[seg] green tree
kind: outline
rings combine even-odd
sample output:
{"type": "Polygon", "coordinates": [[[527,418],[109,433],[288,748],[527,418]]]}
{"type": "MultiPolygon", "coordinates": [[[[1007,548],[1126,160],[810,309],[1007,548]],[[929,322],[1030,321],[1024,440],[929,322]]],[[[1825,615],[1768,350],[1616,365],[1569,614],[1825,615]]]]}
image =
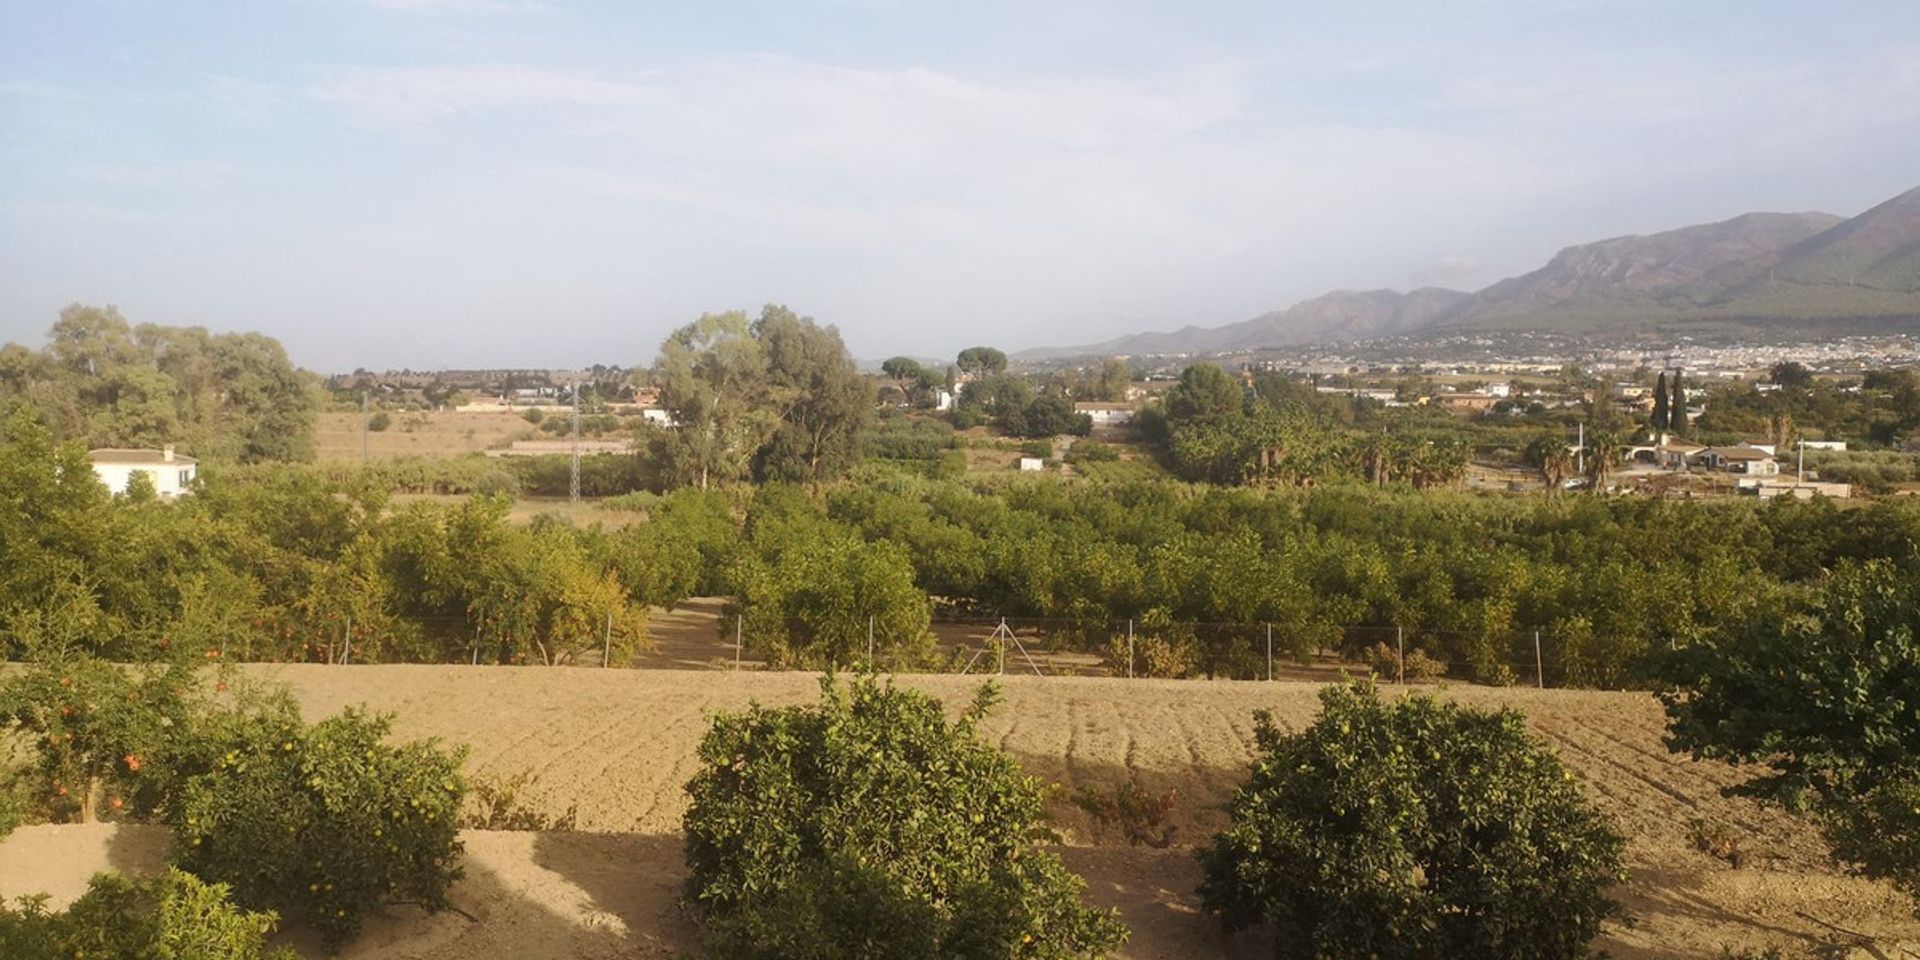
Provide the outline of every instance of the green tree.
{"type": "Polygon", "coordinates": [[[205,883],[183,871],[171,870],[158,877],[133,881],[117,873],[98,874],[90,881],[87,891],[64,912],[46,912],[43,897],[25,899],[17,909],[0,904],[0,955],[13,960],[258,960],[298,960],[290,947],[266,948],[265,941],[278,924],[273,913],[248,913],[232,905],[226,885],[205,883]]]}
{"type": "Polygon", "coordinates": [[[981,741],[977,729],[997,694],[989,685],[955,723],[948,723],[939,700],[864,676],[845,686],[828,676],[817,704],[720,713],[699,749],[701,768],[687,787],[693,801],[685,817],[686,897],[707,916],[709,952],[718,957],[883,960],[899,957],[1060,960],[1101,958],[1124,942],[1125,930],[1114,916],[1079,904],[1083,883],[1035,841],[1045,819],[1045,792],[1010,756],[981,741]]]}
{"type": "Polygon", "coordinates": [[[1166,395],[1165,406],[1167,417],[1176,427],[1187,422],[1215,420],[1242,411],[1244,404],[1244,389],[1216,364],[1198,363],[1184,369],[1178,382],[1166,395]]]}
{"type": "Polygon", "coordinates": [[[1671,402],[1666,373],[1664,369],[1658,376],[1654,392],[1654,405],[1651,416],[1651,425],[1656,435],[1668,431],[1671,424],[1670,410],[1671,402]]]}
{"type": "Polygon", "coordinates": [[[1537,438],[1529,443],[1523,454],[1526,461],[1538,471],[1549,493],[1558,493],[1572,470],[1572,456],[1564,439],[1556,435],[1545,435],[1537,438]]]}
{"type": "Polygon", "coordinates": [[[1007,356],[1001,351],[991,347],[977,346],[961,350],[957,357],[957,366],[961,372],[976,377],[995,375],[1005,372],[1007,365],[1007,356]]]}
{"type": "Polygon", "coordinates": [[[1683,436],[1689,428],[1689,419],[1687,409],[1687,397],[1680,371],[1676,370],[1671,382],[1672,398],[1669,407],[1669,425],[1672,433],[1683,436]]]}
{"type": "Polygon", "coordinates": [[[660,390],[660,402],[673,421],[658,452],[676,478],[705,490],[712,481],[744,479],[754,455],[777,424],[777,413],[769,402],[766,353],[742,311],[706,315],[672,333],[663,344],[653,373],[660,390]]]}
{"type": "Polygon", "coordinates": [[[318,930],[329,947],[336,948],[355,936],[367,912],[402,901],[436,911],[447,906],[446,891],[461,875],[457,822],[466,785],[459,772],[461,754],[441,749],[434,740],[388,745],[391,720],[351,710],[312,726],[304,725],[289,698],[268,699],[257,709],[215,715],[198,743],[200,772],[186,780],[177,803],[169,808],[177,865],[203,879],[232,885],[236,901],[250,909],[268,909],[318,930]]]}
{"type": "Polygon", "coordinates": [[[1815,819],[1838,855],[1870,876],[1889,879],[1920,902],[1920,713],[1912,708],[1913,691],[1920,688],[1920,591],[1912,574],[1882,560],[1843,568],[1787,610],[1758,609],[1720,634],[1699,639],[1674,654],[1666,672],[1671,683],[1661,694],[1670,722],[1669,747],[1698,757],[1760,768],[1761,774],[1727,792],[1759,798],[1815,819]]]}
{"type": "Polygon", "coordinates": [[[769,398],[778,410],[779,424],[769,441],[757,453],[755,471],[759,478],[813,482],[835,477],[858,461],[860,437],[872,419],[874,396],[868,380],[860,373],[834,326],[821,327],[809,318],[800,318],[783,306],[767,306],[752,331],[765,350],[769,398]]]}
{"type": "Polygon", "coordinates": [[[932,373],[916,360],[905,356],[898,356],[887,359],[882,365],[882,370],[885,375],[893,379],[904,401],[910,404],[915,402],[934,378],[932,373]]]}
{"type": "Polygon", "coordinates": [[[1619,911],[1605,891],[1624,880],[1624,840],[1587,798],[1555,755],[1532,736],[1517,711],[1484,712],[1419,696],[1383,704],[1369,682],[1323,689],[1320,717],[1299,734],[1282,734],[1266,713],[1256,715],[1257,757],[1250,780],[1228,804],[1232,824],[1201,851],[1204,903],[1232,930],[1268,921],[1274,928],[1276,957],[1321,960],[1420,960],[1462,957],[1527,959],[1584,958],[1602,923],[1619,911]]]}

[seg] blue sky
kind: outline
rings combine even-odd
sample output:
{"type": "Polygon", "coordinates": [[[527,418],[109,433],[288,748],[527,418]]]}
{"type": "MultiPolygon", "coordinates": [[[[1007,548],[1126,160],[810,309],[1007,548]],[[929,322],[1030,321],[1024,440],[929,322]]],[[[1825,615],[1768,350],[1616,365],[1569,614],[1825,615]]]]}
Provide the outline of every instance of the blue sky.
{"type": "Polygon", "coordinates": [[[0,0],[0,339],[36,344],[66,302],[115,303],[133,320],[270,331],[313,369],[646,363],[667,331],[703,312],[779,301],[841,328],[857,356],[944,355],[979,341],[1012,349],[1241,319],[1335,288],[1481,285],[1540,264],[1562,245],[1775,209],[1855,213],[1920,181],[1920,4],[1520,0],[1413,3],[1192,3],[806,0],[765,3],[575,3],[564,0],[256,0],[244,3],[0,0]]]}

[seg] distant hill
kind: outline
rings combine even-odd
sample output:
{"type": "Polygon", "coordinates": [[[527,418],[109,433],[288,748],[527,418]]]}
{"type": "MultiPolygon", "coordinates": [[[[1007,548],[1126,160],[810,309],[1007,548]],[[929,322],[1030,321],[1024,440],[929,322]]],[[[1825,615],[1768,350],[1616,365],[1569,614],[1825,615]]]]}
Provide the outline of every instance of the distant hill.
{"type": "Polygon", "coordinates": [[[1313,342],[1338,342],[1457,328],[1549,329],[1567,332],[1598,332],[1704,321],[1739,324],[1787,321],[1920,321],[1920,187],[1850,219],[1823,213],[1750,213],[1724,221],[1641,236],[1619,237],[1563,249],[1541,268],[1470,294],[1445,289],[1337,291],[1229,326],[1132,335],[1082,347],[1042,348],[1017,355],[1030,360],[1097,354],[1205,354],[1313,342]]]}

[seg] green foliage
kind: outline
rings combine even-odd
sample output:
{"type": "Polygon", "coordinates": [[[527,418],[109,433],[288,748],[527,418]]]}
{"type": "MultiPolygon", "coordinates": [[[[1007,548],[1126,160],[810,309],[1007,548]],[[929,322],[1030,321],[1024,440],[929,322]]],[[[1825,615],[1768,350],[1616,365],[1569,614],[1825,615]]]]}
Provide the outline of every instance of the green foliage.
{"type": "Polygon", "coordinates": [[[171,758],[179,752],[202,704],[192,671],[178,664],[161,668],[131,669],[85,657],[63,656],[11,673],[0,687],[0,726],[25,739],[37,761],[27,801],[48,818],[59,821],[147,815],[163,804],[173,787],[171,758]]]}
{"type": "Polygon", "coordinates": [[[821,523],[766,523],[753,531],[754,552],[740,561],[733,575],[746,641],[774,664],[785,666],[846,666],[865,661],[870,637],[875,656],[903,666],[920,664],[931,652],[929,599],[914,583],[912,562],[901,545],[885,542],[865,542],[821,523]]]}
{"type": "Polygon", "coordinates": [[[1624,881],[1624,841],[1581,791],[1557,757],[1530,735],[1517,711],[1483,712],[1418,696],[1383,704],[1369,683],[1325,688],[1320,717],[1303,732],[1284,735],[1265,713],[1257,715],[1258,755],[1248,781],[1229,804],[1232,825],[1199,853],[1204,870],[1203,900],[1231,930],[1271,922],[1277,956],[1307,958],[1578,958],[1618,906],[1604,896],[1608,887],[1624,881]]]}
{"type": "Polygon", "coordinates": [[[1912,707],[1912,692],[1920,687],[1920,590],[1911,571],[1881,560],[1843,568],[1785,613],[1749,617],[1722,636],[1709,638],[1677,651],[1667,668],[1672,686],[1661,694],[1670,718],[1670,746],[1701,758],[1759,767],[1765,772],[1733,790],[1812,815],[1821,825],[1836,854],[1870,876],[1888,879],[1920,900],[1920,714],[1912,707]]]}
{"type": "Polygon", "coordinates": [[[367,429],[374,432],[385,432],[392,424],[392,417],[386,410],[380,410],[371,416],[367,422],[367,429]]]}
{"type": "Polygon", "coordinates": [[[172,869],[162,876],[135,882],[113,872],[94,876],[86,893],[64,912],[47,912],[43,898],[22,899],[17,907],[0,906],[0,955],[13,960],[66,960],[85,957],[89,960],[297,960],[290,948],[268,949],[264,943],[278,922],[272,913],[248,913],[231,904],[226,885],[204,883],[188,873],[172,869]]]}
{"type": "Polygon", "coordinates": [[[990,347],[977,346],[964,349],[958,354],[956,364],[961,372],[976,376],[995,375],[1005,371],[1007,364],[1007,358],[1003,351],[990,347]]]}
{"type": "Polygon", "coordinates": [[[318,392],[313,376],[293,368],[278,340],[256,333],[211,334],[204,329],[129,324],[114,307],[98,308],[75,304],[64,309],[48,333],[48,346],[37,354],[9,344],[7,362],[0,365],[0,408],[22,399],[44,412],[56,435],[95,447],[176,445],[202,458],[244,462],[312,459],[318,392]]]}
{"type": "Polygon", "coordinates": [[[352,711],[306,727],[289,700],[264,701],[255,709],[215,716],[198,744],[203,771],[188,779],[168,818],[175,832],[176,864],[202,878],[230,885],[238,902],[250,908],[267,909],[317,930],[331,947],[353,937],[368,910],[396,902],[411,902],[433,911],[446,907],[446,891],[460,875],[461,846],[456,836],[465,783],[459,772],[460,757],[427,740],[389,746],[390,719],[352,711]]]}
{"type": "Polygon", "coordinates": [[[719,714],[700,747],[701,768],[688,787],[693,802],[686,816],[687,899],[706,913],[710,955],[729,958],[1097,958],[1120,946],[1126,931],[1112,915],[1080,906],[1082,882],[1037,845],[1044,817],[1044,790],[1007,755],[981,742],[976,729],[995,697],[987,686],[956,724],[948,722],[937,699],[881,683],[869,676],[843,685],[828,676],[817,704],[719,714]]]}
{"type": "Polygon", "coordinates": [[[546,418],[545,411],[539,407],[530,407],[522,411],[521,415],[524,420],[531,424],[540,425],[546,418]]]}

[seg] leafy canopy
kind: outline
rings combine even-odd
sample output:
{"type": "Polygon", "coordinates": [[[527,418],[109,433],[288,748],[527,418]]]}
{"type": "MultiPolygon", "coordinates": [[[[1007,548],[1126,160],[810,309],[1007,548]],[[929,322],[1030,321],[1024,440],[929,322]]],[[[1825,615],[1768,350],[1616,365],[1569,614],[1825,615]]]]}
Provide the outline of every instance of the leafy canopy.
{"type": "Polygon", "coordinates": [[[1871,876],[1889,879],[1920,900],[1920,695],[1920,589],[1911,573],[1882,560],[1844,567],[1787,613],[1750,616],[1720,637],[1708,637],[1675,653],[1668,671],[1671,686],[1662,693],[1670,721],[1669,746],[1697,757],[1759,767],[1761,774],[1732,790],[1816,817],[1837,854],[1871,876]]]}
{"type": "Polygon", "coordinates": [[[1419,960],[1466,957],[1552,960],[1588,956],[1587,944],[1618,908],[1604,892],[1623,879],[1623,839],[1582,793],[1555,755],[1529,734],[1516,711],[1483,712],[1417,695],[1385,704],[1369,682],[1324,688],[1320,717],[1304,731],[1284,735],[1265,712],[1256,715],[1259,752],[1248,781],[1228,804],[1232,824],[1201,851],[1204,902],[1231,930],[1271,921],[1281,958],[1419,960]]]}
{"type": "Polygon", "coordinates": [[[1045,810],[1041,784],[1022,774],[1012,757],[980,741],[976,730],[997,695],[986,686],[956,723],[948,723],[939,700],[864,676],[847,685],[827,676],[819,703],[719,714],[699,750],[702,768],[688,786],[693,802],[686,816],[687,898],[707,914],[711,955],[726,958],[1039,958],[1102,958],[1122,942],[1126,931],[1113,916],[1080,905],[1081,881],[1037,845],[1045,810]]]}

